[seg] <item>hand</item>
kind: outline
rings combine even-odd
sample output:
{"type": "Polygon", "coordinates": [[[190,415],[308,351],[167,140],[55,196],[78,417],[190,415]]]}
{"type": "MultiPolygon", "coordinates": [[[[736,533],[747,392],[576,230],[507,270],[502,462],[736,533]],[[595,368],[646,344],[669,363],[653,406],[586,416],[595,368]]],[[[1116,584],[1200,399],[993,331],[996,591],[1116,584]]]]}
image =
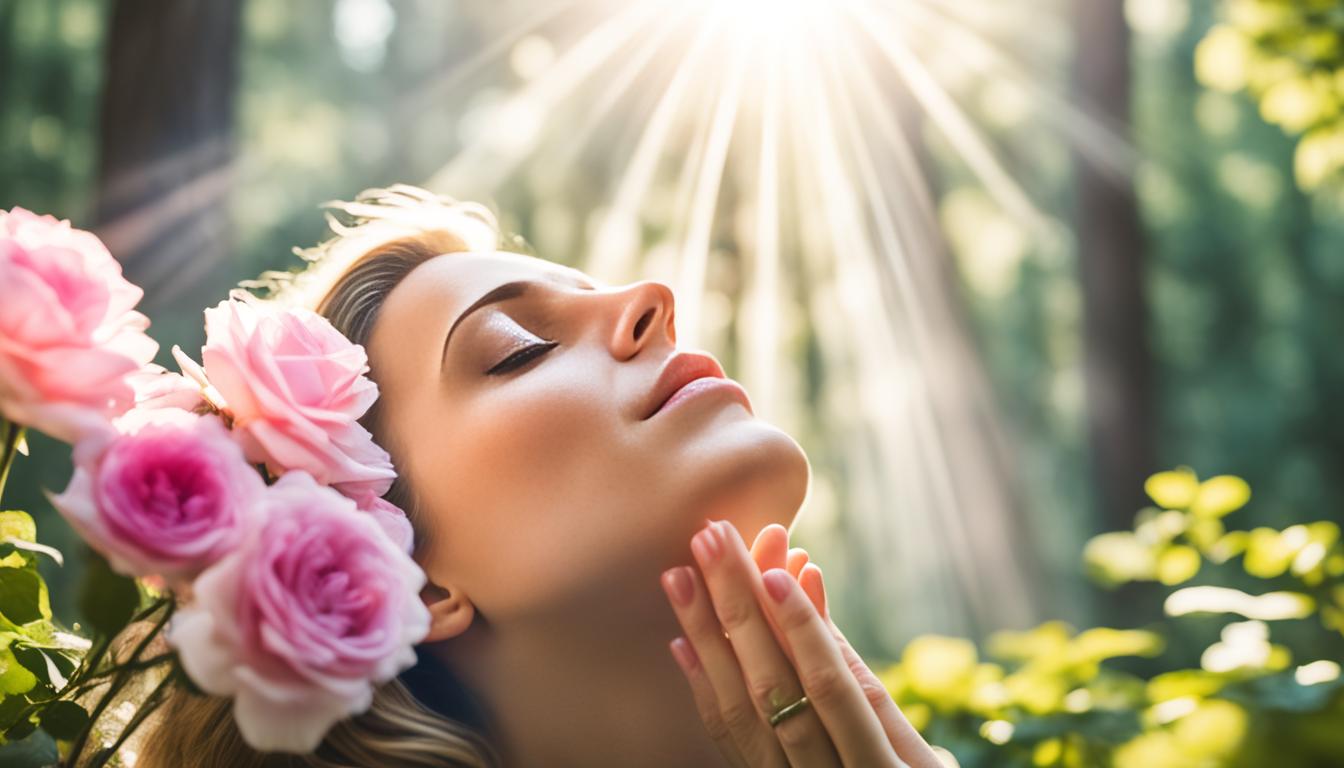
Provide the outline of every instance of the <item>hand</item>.
{"type": "Polygon", "coordinates": [[[686,635],[671,642],[672,653],[688,678],[701,717],[722,753],[734,766],[903,766],[902,758],[917,768],[937,768],[941,763],[900,713],[891,698],[827,616],[820,569],[807,562],[806,552],[787,549],[787,532],[780,526],[767,527],[749,553],[737,531],[726,522],[711,523],[693,538],[692,549],[699,569],[684,566],[666,571],[662,581],[686,635]],[[771,728],[769,717],[806,693],[810,705],[771,728]]]}

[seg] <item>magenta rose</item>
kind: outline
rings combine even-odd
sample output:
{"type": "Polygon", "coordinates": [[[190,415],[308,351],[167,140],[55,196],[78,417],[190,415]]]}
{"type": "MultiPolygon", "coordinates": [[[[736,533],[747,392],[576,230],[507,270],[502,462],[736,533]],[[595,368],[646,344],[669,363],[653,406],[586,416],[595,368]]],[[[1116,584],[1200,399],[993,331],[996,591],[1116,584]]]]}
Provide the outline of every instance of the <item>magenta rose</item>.
{"type": "Polygon", "coordinates": [[[301,470],[351,496],[383,495],[395,476],[388,454],[374,442],[371,435],[357,421],[378,397],[377,386],[364,375],[368,369],[364,348],[349,341],[324,318],[308,310],[271,307],[258,302],[231,299],[205,311],[207,342],[202,351],[205,375],[233,417],[233,427],[250,461],[264,464],[277,476],[289,470],[301,470]]]}
{"type": "Polygon", "coordinates": [[[292,470],[268,489],[261,505],[261,525],[246,545],[200,575],[194,585],[193,600],[175,615],[166,635],[191,679],[206,692],[234,698],[234,717],[245,740],[259,750],[304,753],[314,750],[333,723],[368,709],[374,687],[415,663],[414,645],[428,633],[429,615],[418,594],[426,580],[420,568],[382,532],[373,517],[357,510],[354,502],[302,472],[292,470]]]}
{"type": "Polygon", "coordinates": [[[153,358],[158,345],[144,333],[149,321],[134,309],[143,292],[123,278],[120,267],[95,235],[72,228],[68,222],[18,209],[0,213],[0,283],[4,294],[0,306],[0,415],[68,442],[132,407],[133,393],[125,378],[153,358]]]}
{"type": "Polygon", "coordinates": [[[134,410],[115,422],[119,430],[87,436],[75,447],[76,472],[64,493],[50,497],[54,505],[92,547],[104,554],[114,569],[131,577],[161,576],[170,584],[183,584],[237,547],[255,523],[255,508],[266,487],[257,470],[246,462],[241,451],[217,416],[199,416],[182,410],[169,408],[149,411],[134,410]]]}

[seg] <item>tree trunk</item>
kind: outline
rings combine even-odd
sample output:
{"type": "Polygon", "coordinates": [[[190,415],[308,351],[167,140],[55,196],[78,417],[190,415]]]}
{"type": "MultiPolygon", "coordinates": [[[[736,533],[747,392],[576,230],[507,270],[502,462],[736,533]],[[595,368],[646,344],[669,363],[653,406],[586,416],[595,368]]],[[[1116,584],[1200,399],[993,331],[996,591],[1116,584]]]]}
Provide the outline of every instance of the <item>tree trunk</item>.
{"type": "MultiPolygon", "coordinates": [[[[1077,226],[1084,326],[1085,372],[1091,463],[1101,530],[1129,528],[1135,512],[1144,505],[1143,482],[1154,469],[1152,364],[1148,341],[1144,281],[1144,240],[1131,178],[1079,153],[1076,157],[1077,226]]],[[[1077,2],[1075,74],[1076,103],[1113,127],[1117,136],[1130,136],[1130,39],[1122,2],[1077,2]]]]}
{"type": "Polygon", "coordinates": [[[96,230],[121,262],[128,278],[146,290],[145,307],[163,306],[195,288],[226,263],[230,249],[227,204],[233,166],[233,127],[242,0],[117,0],[110,18],[100,132],[101,153],[95,211],[96,230]]]}

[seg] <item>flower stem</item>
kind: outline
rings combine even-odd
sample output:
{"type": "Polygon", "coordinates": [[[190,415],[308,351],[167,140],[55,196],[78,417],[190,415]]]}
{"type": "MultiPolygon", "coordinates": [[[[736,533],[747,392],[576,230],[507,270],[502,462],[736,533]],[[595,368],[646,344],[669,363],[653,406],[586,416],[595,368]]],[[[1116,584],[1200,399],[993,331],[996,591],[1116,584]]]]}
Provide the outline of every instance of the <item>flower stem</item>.
{"type": "MultiPolygon", "coordinates": [[[[96,640],[89,653],[84,656],[78,669],[69,677],[67,687],[61,691],[61,695],[82,685],[84,680],[105,676],[123,665],[114,665],[108,670],[98,671],[98,667],[111,644],[113,637],[99,636],[96,640]]],[[[127,622],[128,626],[146,619],[160,608],[168,599],[162,598],[155,601],[135,615],[127,622]]],[[[148,637],[152,638],[153,632],[148,637]]]]}
{"type": "Polygon", "coordinates": [[[22,425],[0,418],[0,435],[3,435],[3,447],[0,451],[0,497],[2,497],[4,488],[8,477],[9,471],[17,453],[17,447],[23,436],[24,429],[22,425]]]}
{"type": "Polygon", "coordinates": [[[101,684],[107,678],[116,674],[124,669],[132,671],[144,671],[155,667],[176,657],[174,652],[166,652],[142,661],[130,662],[119,665],[112,666],[97,672],[85,675],[79,683],[67,686],[60,694],[61,698],[67,698],[73,701],[81,696],[90,689],[101,684]]]}

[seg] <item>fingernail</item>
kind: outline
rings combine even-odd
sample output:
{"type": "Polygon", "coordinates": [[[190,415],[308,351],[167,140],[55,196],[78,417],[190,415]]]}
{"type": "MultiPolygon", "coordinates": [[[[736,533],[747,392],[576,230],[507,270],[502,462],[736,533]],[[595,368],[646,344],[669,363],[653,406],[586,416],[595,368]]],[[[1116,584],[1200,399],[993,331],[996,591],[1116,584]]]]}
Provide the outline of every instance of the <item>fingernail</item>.
{"type": "Polygon", "coordinates": [[[708,565],[714,563],[722,552],[722,543],[715,526],[711,524],[694,536],[691,544],[694,555],[702,565],[708,565]]]}
{"type": "Polygon", "coordinates": [[[783,602],[791,590],[794,579],[786,570],[776,568],[766,571],[762,576],[765,588],[770,597],[777,602],[783,602]]]}
{"type": "Polygon", "coordinates": [[[690,604],[693,598],[694,591],[689,568],[685,566],[681,566],[663,572],[663,585],[670,599],[677,605],[686,606],[690,604]]]}
{"type": "Polygon", "coordinates": [[[693,648],[685,637],[679,636],[670,642],[670,648],[675,660],[682,667],[683,671],[689,674],[695,669],[698,664],[698,657],[693,648]]]}
{"type": "Polygon", "coordinates": [[[727,521],[722,520],[716,522],[715,526],[720,543],[726,545],[730,538],[728,537],[734,537],[740,540],[740,536],[732,525],[727,521]]]}

